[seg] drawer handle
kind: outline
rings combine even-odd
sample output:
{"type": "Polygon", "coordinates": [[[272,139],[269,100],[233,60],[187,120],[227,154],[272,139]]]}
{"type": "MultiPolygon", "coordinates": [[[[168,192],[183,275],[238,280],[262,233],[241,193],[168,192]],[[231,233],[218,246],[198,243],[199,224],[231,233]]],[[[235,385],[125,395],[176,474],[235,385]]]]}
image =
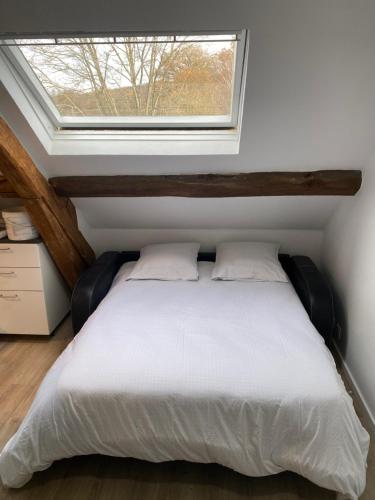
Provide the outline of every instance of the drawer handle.
{"type": "Polygon", "coordinates": [[[13,250],[9,247],[5,248],[0,248],[0,251],[3,252],[10,252],[13,250]]]}
{"type": "Polygon", "coordinates": [[[13,271],[11,272],[0,272],[0,276],[8,277],[13,276],[15,276],[15,272],[13,271]]]}
{"type": "Polygon", "coordinates": [[[0,294],[0,298],[5,299],[16,299],[18,298],[18,294],[10,295],[6,295],[0,294]]]}

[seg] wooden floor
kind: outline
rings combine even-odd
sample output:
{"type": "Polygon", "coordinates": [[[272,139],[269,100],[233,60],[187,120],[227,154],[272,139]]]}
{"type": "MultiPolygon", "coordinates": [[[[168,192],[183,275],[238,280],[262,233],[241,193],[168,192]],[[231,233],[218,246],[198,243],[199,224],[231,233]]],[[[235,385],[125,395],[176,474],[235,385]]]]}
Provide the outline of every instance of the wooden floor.
{"type": "MultiPolygon", "coordinates": [[[[8,490],[0,486],[0,500],[10,499],[27,500],[192,500],[235,500],[249,498],[254,500],[335,499],[335,493],[320,488],[299,476],[289,473],[263,478],[248,478],[218,465],[205,465],[176,462],[153,464],[131,459],[123,459],[98,456],[91,456],[63,460],[54,464],[50,469],[36,474],[26,486],[17,490],[8,490]]],[[[0,336],[0,449],[15,431],[26,412],[45,373],[72,337],[69,319],[63,323],[52,337],[39,339],[28,337],[0,336]]],[[[361,500],[375,500],[375,454],[372,446],[369,458],[367,488],[361,500]]],[[[358,400],[354,397],[358,413],[366,427],[366,419],[358,400]]]]}

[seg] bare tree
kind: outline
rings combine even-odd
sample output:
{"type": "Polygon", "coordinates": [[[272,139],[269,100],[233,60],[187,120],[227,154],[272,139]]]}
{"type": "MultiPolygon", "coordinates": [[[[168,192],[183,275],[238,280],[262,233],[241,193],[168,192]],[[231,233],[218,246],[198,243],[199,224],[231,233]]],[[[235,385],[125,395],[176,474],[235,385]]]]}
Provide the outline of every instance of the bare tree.
{"type": "Polygon", "coordinates": [[[230,104],[233,75],[234,44],[218,52],[210,53],[202,49],[198,44],[186,43],[183,38],[178,41],[153,37],[124,37],[113,43],[109,38],[99,45],[91,38],[77,40],[69,39],[62,44],[55,45],[35,46],[21,49],[40,81],[54,101],[60,112],[65,115],[98,116],[150,115],[223,114],[230,104]]]}

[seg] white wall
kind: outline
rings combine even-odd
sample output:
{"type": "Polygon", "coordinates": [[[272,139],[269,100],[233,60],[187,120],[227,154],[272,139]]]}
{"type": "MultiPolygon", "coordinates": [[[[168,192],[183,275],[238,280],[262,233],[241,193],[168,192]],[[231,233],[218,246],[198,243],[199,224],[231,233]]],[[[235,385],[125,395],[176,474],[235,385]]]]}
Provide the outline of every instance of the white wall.
{"type": "Polygon", "coordinates": [[[77,199],[73,201],[78,208],[86,223],[85,235],[98,253],[112,249],[137,249],[150,242],[197,240],[201,242],[205,250],[213,250],[217,242],[225,240],[256,240],[279,241],[282,245],[282,251],[294,254],[304,254],[309,256],[319,265],[320,259],[323,228],[341,197],[270,197],[248,198],[198,199],[161,197],[163,198],[114,198],[77,199]]]}
{"type": "Polygon", "coordinates": [[[350,168],[363,166],[371,153],[375,117],[374,66],[375,32],[373,28],[375,16],[375,0],[206,0],[202,1],[170,0],[139,0],[135,2],[92,0],[35,0],[29,3],[21,0],[0,3],[0,31],[88,30],[93,29],[155,29],[179,30],[249,28],[251,41],[240,154],[225,156],[125,156],[48,157],[35,139],[18,121],[14,107],[7,101],[4,89],[0,94],[0,110],[16,129],[22,129],[24,140],[50,175],[83,175],[133,173],[141,174],[281,170],[285,169],[350,168]]]}
{"type": "Polygon", "coordinates": [[[323,248],[323,265],[329,275],[338,295],[338,300],[341,305],[340,320],[343,330],[342,339],[337,341],[345,362],[360,390],[374,420],[375,414],[375,153],[364,172],[364,180],[362,189],[356,197],[342,202],[330,221],[326,229],[323,248]]]}
{"type": "MultiPolygon", "coordinates": [[[[236,155],[186,156],[48,156],[4,88],[0,86],[0,112],[7,120],[46,176],[65,175],[142,174],[233,172],[338,168],[362,168],[372,149],[375,124],[374,60],[375,34],[373,27],[375,4],[373,0],[257,0],[211,0],[187,2],[180,0],[140,0],[136,2],[89,0],[37,0],[31,3],[15,0],[0,4],[0,32],[133,29],[146,30],[184,30],[246,28],[250,29],[251,41],[240,153],[236,155]]],[[[81,212],[81,220],[85,220],[89,240],[97,251],[125,244],[129,248],[138,245],[141,241],[158,240],[164,235],[185,239],[194,234],[201,237],[208,247],[234,230],[238,239],[265,237],[281,240],[292,253],[305,253],[318,259],[323,228],[338,203],[338,198],[311,199],[291,197],[241,200],[73,200],[81,212]]]]}

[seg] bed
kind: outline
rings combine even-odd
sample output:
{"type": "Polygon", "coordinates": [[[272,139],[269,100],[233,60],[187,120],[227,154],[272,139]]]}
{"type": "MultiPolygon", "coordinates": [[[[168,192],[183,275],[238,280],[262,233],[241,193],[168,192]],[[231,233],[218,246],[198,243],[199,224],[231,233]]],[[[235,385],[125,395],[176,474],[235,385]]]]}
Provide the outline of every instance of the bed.
{"type": "Polygon", "coordinates": [[[199,267],[200,278],[198,282],[124,281],[138,254],[110,252],[102,256],[92,268],[83,275],[73,295],[72,312],[74,329],[77,335],[48,372],[25,419],[17,432],[6,445],[0,455],[0,477],[8,487],[20,487],[30,480],[34,472],[45,469],[56,460],[77,455],[98,454],[131,457],[152,461],[185,460],[204,463],[218,463],[250,476],[264,476],[288,470],[298,473],[321,486],[336,491],[345,498],[356,499],[364,490],[369,437],[359,422],[327,346],[334,327],[332,296],[326,282],[308,258],[280,257],[291,283],[217,282],[210,280],[213,256],[200,254],[199,267]]]}

